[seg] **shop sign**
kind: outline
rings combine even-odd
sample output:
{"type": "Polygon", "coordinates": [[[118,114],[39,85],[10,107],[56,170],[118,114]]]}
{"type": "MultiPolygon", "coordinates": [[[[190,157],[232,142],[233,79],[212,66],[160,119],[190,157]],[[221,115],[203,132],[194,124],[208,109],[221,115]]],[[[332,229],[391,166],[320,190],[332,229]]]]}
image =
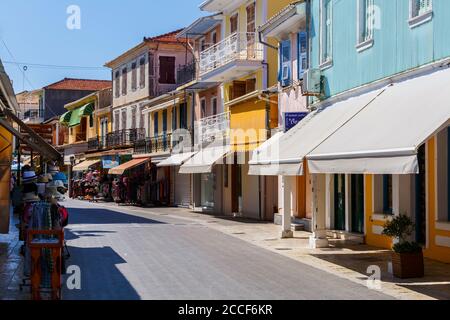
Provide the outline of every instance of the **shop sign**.
{"type": "Polygon", "coordinates": [[[111,169],[116,167],[120,165],[120,157],[118,156],[113,155],[109,156],[103,156],[102,159],[102,165],[103,169],[111,169]]]}
{"type": "Polygon", "coordinates": [[[307,112],[287,112],[285,113],[284,114],[284,132],[286,132],[293,128],[294,127],[304,119],[308,114],[307,112]]]}

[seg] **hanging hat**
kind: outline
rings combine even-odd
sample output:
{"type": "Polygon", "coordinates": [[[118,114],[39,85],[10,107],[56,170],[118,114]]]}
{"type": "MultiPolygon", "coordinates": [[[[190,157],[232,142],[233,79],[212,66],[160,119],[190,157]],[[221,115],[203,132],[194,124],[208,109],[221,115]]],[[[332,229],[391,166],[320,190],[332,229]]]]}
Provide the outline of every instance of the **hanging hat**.
{"type": "Polygon", "coordinates": [[[22,180],[24,184],[31,183],[35,182],[37,180],[37,176],[35,172],[33,171],[27,171],[23,172],[22,180]]]}
{"type": "Polygon", "coordinates": [[[49,173],[45,176],[47,176],[48,181],[53,181],[53,175],[49,173]]]}
{"type": "Polygon", "coordinates": [[[54,165],[51,165],[48,167],[48,171],[53,174],[56,173],[58,173],[60,170],[58,166],[54,165]]]}
{"type": "Polygon", "coordinates": [[[40,199],[36,193],[32,192],[30,193],[25,193],[22,198],[24,202],[28,203],[29,202],[36,202],[40,201],[40,199]]]}
{"type": "Polygon", "coordinates": [[[67,179],[66,175],[64,173],[60,172],[57,173],[53,176],[53,180],[66,181],[67,179]]]}

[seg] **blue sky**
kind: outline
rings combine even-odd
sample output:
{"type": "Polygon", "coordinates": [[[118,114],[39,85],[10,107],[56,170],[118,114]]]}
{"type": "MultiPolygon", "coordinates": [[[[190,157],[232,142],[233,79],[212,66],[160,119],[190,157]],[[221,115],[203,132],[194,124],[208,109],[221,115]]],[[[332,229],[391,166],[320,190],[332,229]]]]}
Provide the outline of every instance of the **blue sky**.
{"type": "MultiPolygon", "coordinates": [[[[203,0],[60,0],[4,0],[0,12],[0,56],[3,62],[14,61],[36,64],[93,67],[102,67],[105,62],[109,61],[142,41],[144,36],[153,36],[175,30],[186,26],[204,14],[197,7],[203,0]],[[69,30],[66,26],[68,15],[66,11],[69,5],[78,5],[81,10],[81,30],[69,30]],[[3,39],[13,56],[8,51],[2,41],[3,39]]],[[[64,77],[110,79],[110,72],[106,69],[89,69],[77,70],[40,68],[29,66],[26,72],[26,82],[23,81],[22,68],[10,63],[4,63],[7,71],[13,81],[16,92],[38,88],[60,80],[64,77]]]]}

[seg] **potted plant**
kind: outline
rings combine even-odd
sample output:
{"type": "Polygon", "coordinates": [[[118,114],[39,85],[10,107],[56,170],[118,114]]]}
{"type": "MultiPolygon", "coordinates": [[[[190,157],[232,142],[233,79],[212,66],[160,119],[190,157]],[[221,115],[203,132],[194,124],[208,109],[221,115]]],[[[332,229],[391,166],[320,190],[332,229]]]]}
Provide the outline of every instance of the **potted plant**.
{"type": "Polygon", "coordinates": [[[392,260],[393,266],[393,272],[395,277],[403,279],[412,278],[419,278],[424,276],[424,264],[423,251],[421,245],[416,242],[412,242],[408,240],[411,235],[414,231],[415,225],[409,217],[405,215],[400,215],[395,217],[390,221],[385,224],[383,234],[396,240],[396,242],[393,246],[392,260]]]}

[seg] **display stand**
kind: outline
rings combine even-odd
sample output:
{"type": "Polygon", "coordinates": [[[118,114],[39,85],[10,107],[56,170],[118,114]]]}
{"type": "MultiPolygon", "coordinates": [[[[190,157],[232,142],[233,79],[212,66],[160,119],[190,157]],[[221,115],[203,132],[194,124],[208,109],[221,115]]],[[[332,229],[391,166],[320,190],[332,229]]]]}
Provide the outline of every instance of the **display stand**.
{"type": "Polygon", "coordinates": [[[42,267],[43,249],[49,250],[51,258],[54,264],[51,273],[51,296],[52,300],[61,300],[61,285],[62,263],[62,256],[64,244],[64,230],[28,230],[28,239],[27,244],[31,252],[31,284],[32,300],[42,300],[41,293],[42,267]],[[53,237],[53,239],[36,239],[37,236],[42,236],[53,237]]]}

